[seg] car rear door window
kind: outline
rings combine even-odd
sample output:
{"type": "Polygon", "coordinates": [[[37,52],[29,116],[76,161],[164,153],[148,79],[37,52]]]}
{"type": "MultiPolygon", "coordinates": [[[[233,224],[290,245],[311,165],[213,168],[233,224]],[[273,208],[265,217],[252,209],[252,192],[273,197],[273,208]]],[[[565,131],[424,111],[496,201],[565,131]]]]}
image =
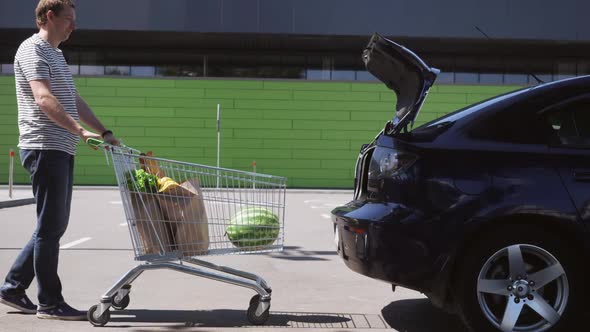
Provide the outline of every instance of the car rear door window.
{"type": "Polygon", "coordinates": [[[572,103],[555,111],[551,112],[547,115],[547,120],[552,129],[554,136],[557,137],[557,144],[565,146],[586,147],[590,147],[590,101],[588,100],[581,101],[572,103]]]}
{"type": "Polygon", "coordinates": [[[522,103],[480,118],[475,121],[468,132],[469,136],[475,139],[489,141],[518,144],[546,144],[546,139],[543,134],[544,124],[531,106],[524,103],[522,103]]]}

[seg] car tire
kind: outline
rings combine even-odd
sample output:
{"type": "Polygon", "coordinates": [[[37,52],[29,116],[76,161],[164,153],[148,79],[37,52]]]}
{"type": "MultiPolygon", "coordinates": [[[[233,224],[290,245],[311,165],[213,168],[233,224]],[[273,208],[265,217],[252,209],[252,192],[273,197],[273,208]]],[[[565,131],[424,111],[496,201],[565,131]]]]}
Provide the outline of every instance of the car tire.
{"type": "Polygon", "coordinates": [[[464,323],[471,331],[484,332],[510,331],[515,330],[524,332],[559,331],[573,331],[576,322],[581,318],[583,310],[583,295],[587,290],[584,286],[583,255],[576,251],[568,240],[556,234],[541,230],[536,225],[508,226],[487,233],[465,249],[453,288],[460,315],[464,323]],[[522,274],[526,275],[513,277],[514,274],[522,274]],[[518,317],[516,320],[509,317],[518,317]],[[538,284],[532,279],[537,279],[538,284]]]}

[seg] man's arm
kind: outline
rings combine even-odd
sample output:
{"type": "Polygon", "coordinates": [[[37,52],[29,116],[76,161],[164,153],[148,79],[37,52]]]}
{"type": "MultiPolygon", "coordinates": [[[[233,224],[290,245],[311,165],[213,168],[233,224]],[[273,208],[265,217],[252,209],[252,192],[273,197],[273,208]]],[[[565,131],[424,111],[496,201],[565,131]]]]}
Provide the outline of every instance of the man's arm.
{"type": "Polygon", "coordinates": [[[94,114],[87,104],[82,98],[79,94],[76,94],[76,104],[79,116],[81,121],[85,124],[99,133],[103,133],[106,129],[96,116],[94,114]]]}
{"type": "MultiPolygon", "coordinates": [[[[76,94],[76,104],[79,116],[82,122],[99,133],[103,133],[107,130],[97,117],[95,115],[88,105],[79,94],[76,94]]],[[[115,138],[111,131],[102,138],[107,142],[114,145],[118,145],[119,141],[115,138]]]]}
{"type": "Polygon", "coordinates": [[[36,103],[40,108],[49,118],[51,120],[61,127],[80,137],[85,141],[89,138],[96,138],[100,139],[100,135],[88,131],[84,128],[72,117],[65,111],[63,107],[51,91],[49,80],[33,80],[29,81],[36,103]]]}

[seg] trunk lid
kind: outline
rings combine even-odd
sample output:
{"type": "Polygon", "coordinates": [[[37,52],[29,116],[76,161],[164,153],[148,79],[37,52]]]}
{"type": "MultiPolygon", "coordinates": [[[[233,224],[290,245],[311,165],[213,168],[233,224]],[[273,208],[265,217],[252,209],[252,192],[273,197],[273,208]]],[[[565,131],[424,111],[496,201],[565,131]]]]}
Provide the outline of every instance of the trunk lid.
{"type": "Polygon", "coordinates": [[[407,124],[413,125],[423,103],[440,70],[429,66],[412,51],[378,34],[374,34],[363,52],[363,60],[368,71],[384,83],[389,89],[393,90],[397,98],[396,109],[393,120],[387,130],[386,134],[393,134],[403,131],[408,132],[407,124]]]}

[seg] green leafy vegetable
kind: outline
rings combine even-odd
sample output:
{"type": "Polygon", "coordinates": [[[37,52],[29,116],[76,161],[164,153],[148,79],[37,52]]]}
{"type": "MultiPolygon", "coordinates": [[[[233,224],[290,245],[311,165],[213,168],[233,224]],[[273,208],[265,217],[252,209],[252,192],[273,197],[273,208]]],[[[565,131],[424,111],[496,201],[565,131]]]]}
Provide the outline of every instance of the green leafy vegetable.
{"type": "Polygon", "coordinates": [[[140,168],[139,170],[133,170],[127,174],[127,186],[130,191],[134,191],[154,193],[158,192],[158,178],[154,175],[150,174],[140,168]]]}

